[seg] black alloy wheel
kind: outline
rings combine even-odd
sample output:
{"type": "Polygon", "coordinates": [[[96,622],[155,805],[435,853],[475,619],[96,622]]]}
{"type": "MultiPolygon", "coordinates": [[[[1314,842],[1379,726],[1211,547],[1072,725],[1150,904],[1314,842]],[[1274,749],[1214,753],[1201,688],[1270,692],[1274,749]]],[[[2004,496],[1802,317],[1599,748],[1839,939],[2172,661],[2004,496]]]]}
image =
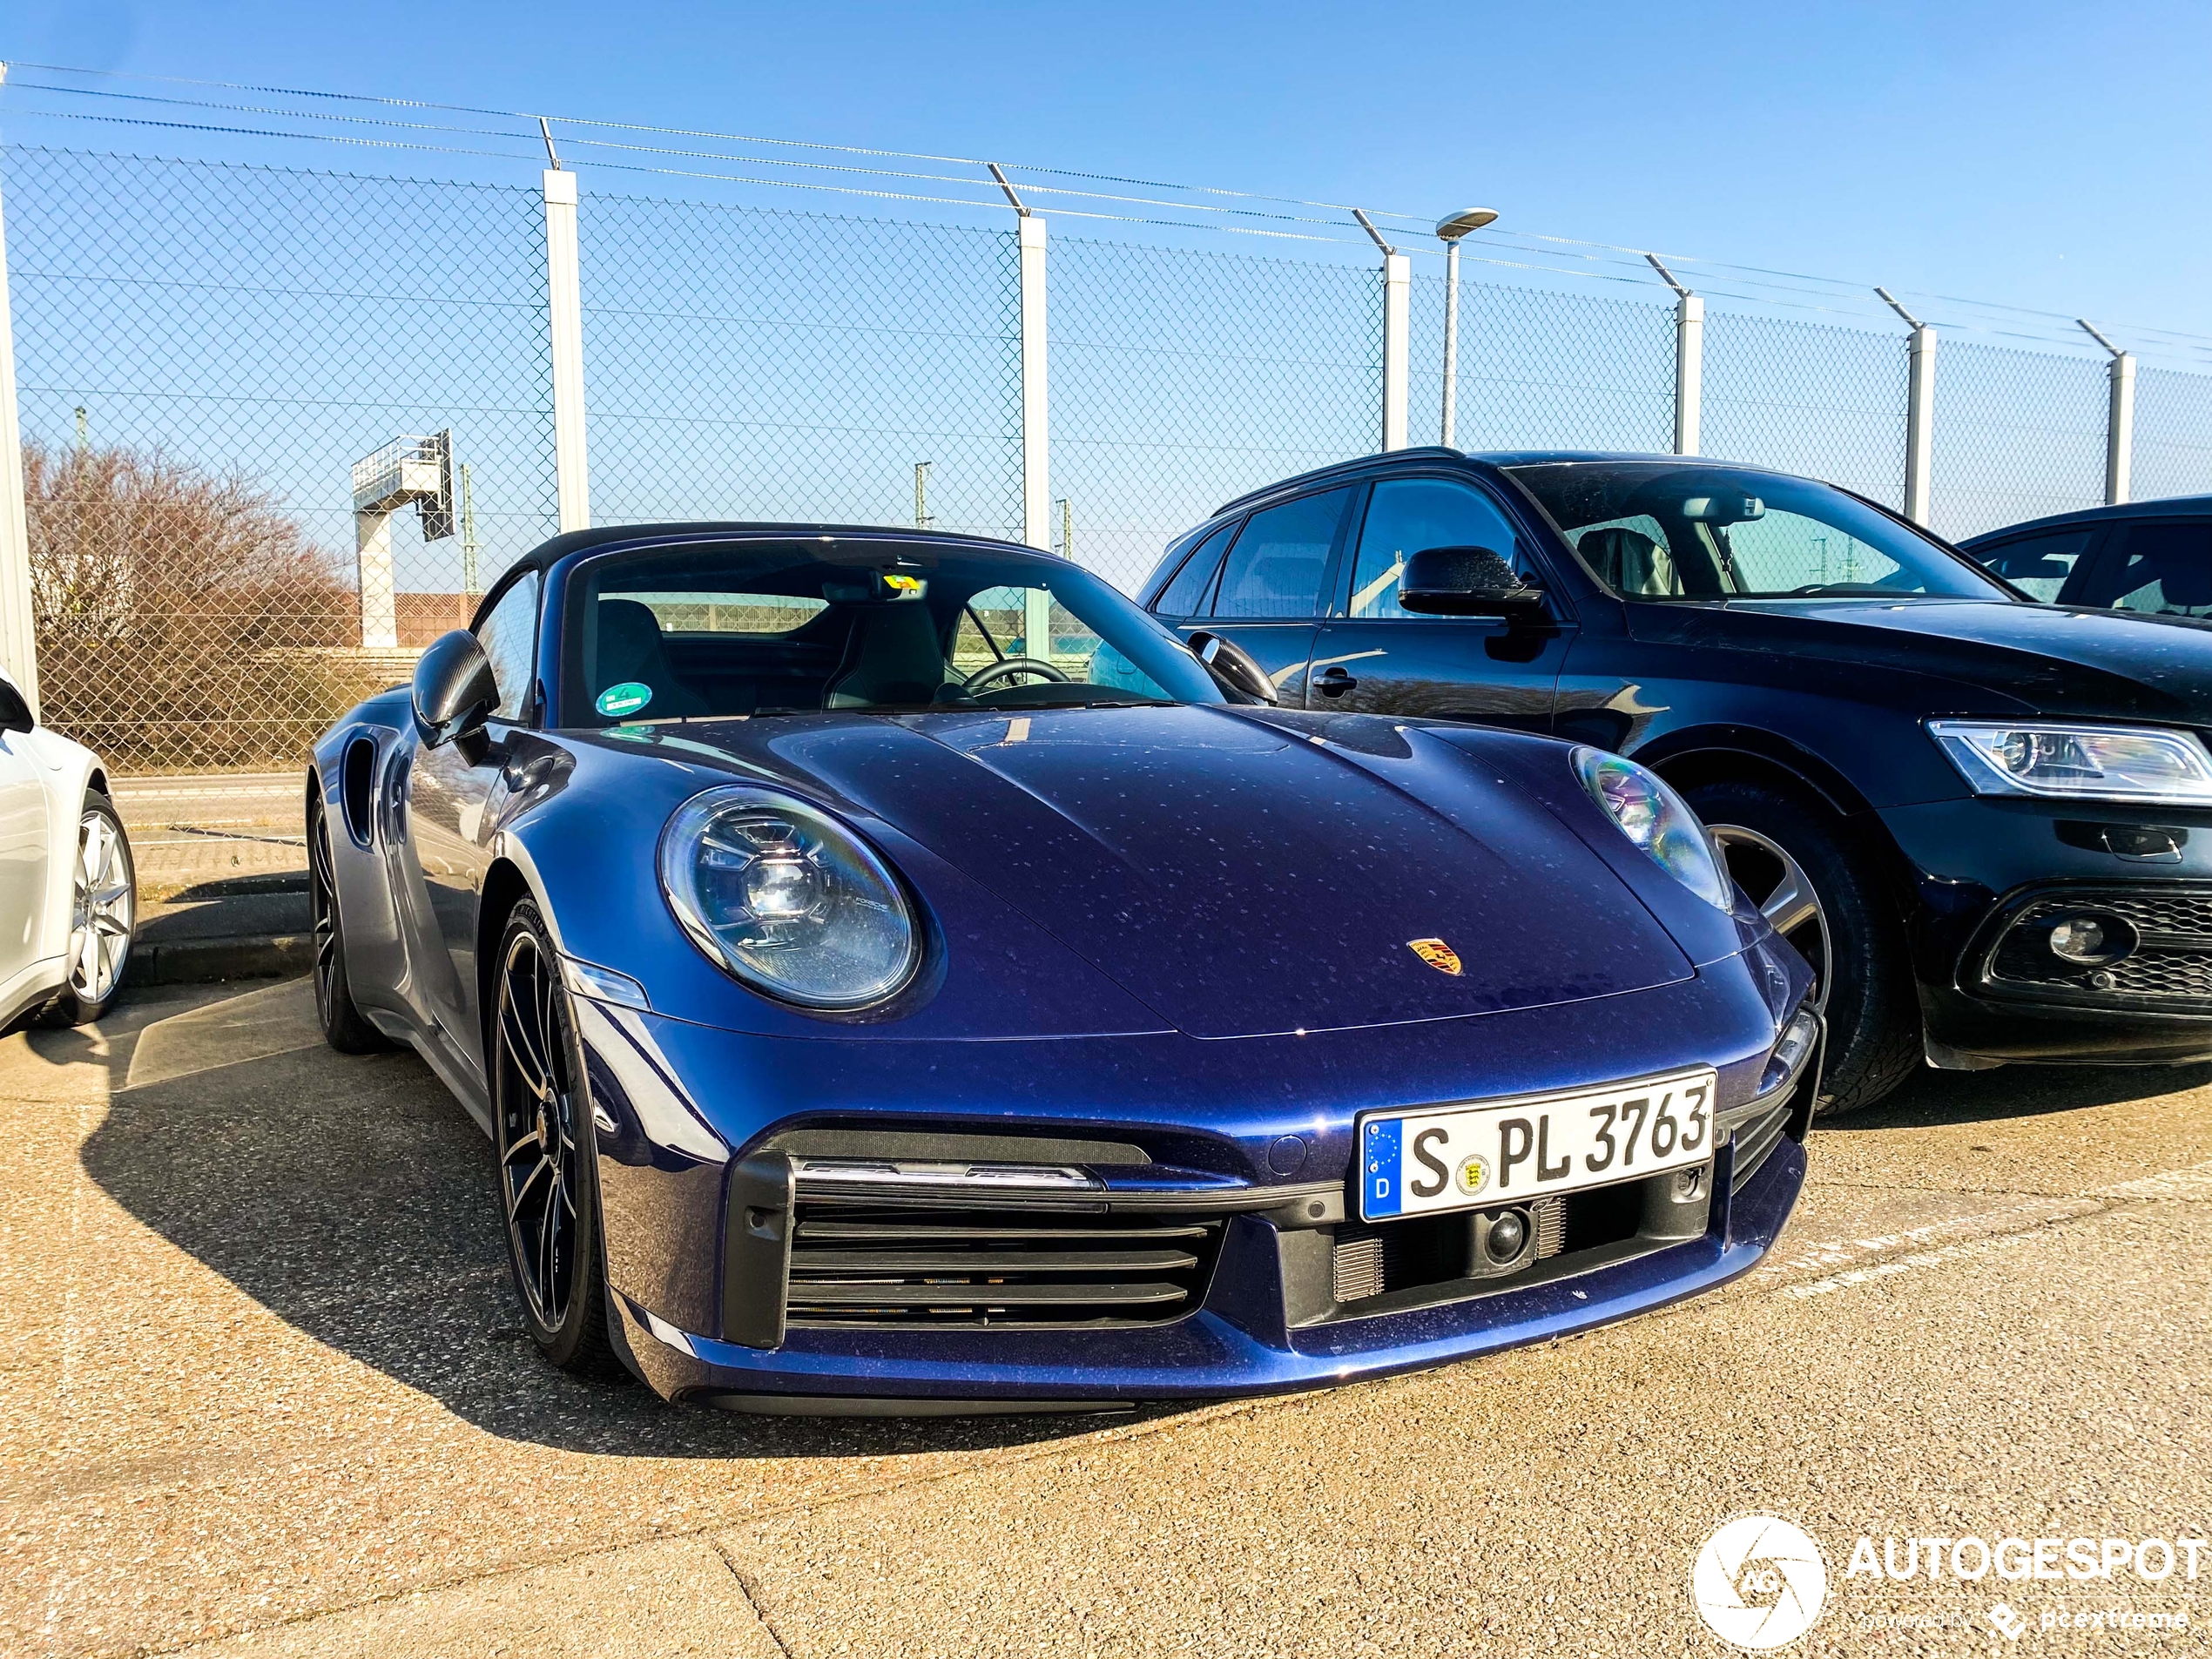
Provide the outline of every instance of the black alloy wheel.
{"type": "Polygon", "coordinates": [[[360,1055],[388,1050],[394,1046],[361,1012],[352,995],[338,905],[333,849],[327,816],[318,789],[308,799],[307,829],[309,860],[308,894],[314,960],[313,974],[319,1022],[329,1046],[341,1054],[360,1055]]]}
{"type": "Polygon", "coordinates": [[[525,902],[510,917],[500,953],[489,1069],[497,1141],[500,1199],[515,1285],[534,1342],[553,1364],[573,1372],[610,1376],[619,1369],[608,1339],[591,1109],[558,965],[534,905],[525,902]]]}

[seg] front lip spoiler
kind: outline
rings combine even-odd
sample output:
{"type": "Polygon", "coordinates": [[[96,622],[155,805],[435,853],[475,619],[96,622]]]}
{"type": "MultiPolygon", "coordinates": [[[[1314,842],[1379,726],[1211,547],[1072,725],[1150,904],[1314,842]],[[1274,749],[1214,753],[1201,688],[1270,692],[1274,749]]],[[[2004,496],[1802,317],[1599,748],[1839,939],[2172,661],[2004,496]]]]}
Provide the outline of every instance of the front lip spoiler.
{"type": "Polygon", "coordinates": [[[624,1293],[611,1297],[627,1342],[651,1386],[666,1397],[713,1405],[719,1396],[758,1411],[764,1395],[788,1399],[790,1413],[831,1414],[859,1409],[847,1402],[911,1401],[921,1414],[943,1409],[934,1402],[956,1399],[988,1412],[1014,1402],[1049,1402],[1070,1411],[1146,1400],[1227,1399],[1298,1392],[1414,1371],[1569,1335],[1709,1292],[1748,1273],[1768,1253],[1795,1204],[1807,1170],[1804,1146],[1786,1136],[1745,1186],[1728,1197],[1716,1231],[1612,1266],[1514,1292],[1298,1331],[1265,1341],[1243,1321],[1263,1310],[1209,1305],[1189,1318],[1160,1327],[1051,1333],[1051,1358],[1008,1358],[1015,1344],[981,1332],[932,1333],[904,1352],[874,1344],[866,1355],[850,1351],[851,1332],[799,1329],[772,1352],[681,1332],[688,1353],[651,1331],[658,1320],[624,1293]]]}

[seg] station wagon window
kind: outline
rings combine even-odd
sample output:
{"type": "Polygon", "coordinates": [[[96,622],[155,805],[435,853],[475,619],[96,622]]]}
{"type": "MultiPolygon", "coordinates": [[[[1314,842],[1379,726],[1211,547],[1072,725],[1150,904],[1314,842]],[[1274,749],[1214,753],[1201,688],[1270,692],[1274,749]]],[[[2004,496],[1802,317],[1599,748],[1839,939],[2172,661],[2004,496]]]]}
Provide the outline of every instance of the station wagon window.
{"type": "Polygon", "coordinates": [[[2038,600],[2047,603],[2055,602],[2094,534],[2094,525],[2020,538],[1989,550],[1974,553],[1986,567],[2038,600]]]}
{"type": "Polygon", "coordinates": [[[1480,490],[1451,480],[1414,478],[1386,481],[1374,485],[1361,529],[1346,610],[1354,618],[1378,619],[1408,617],[1396,598],[1406,561],[1413,553],[1439,546],[1476,546],[1490,549],[1526,576],[1527,571],[1514,529],[1498,505],[1480,490]]]}
{"type": "Polygon", "coordinates": [[[1162,616],[1179,617],[1202,613],[1226,548],[1238,524],[1235,520],[1214,531],[1184,562],[1152,606],[1162,616]]]}
{"type": "Polygon", "coordinates": [[[529,710],[534,680],[539,582],[537,571],[529,570],[513,583],[475,630],[489,661],[500,698],[492,718],[512,721],[522,720],[529,710]]]}
{"type": "Polygon", "coordinates": [[[1810,597],[1893,600],[1918,597],[2006,597],[1977,565],[1880,509],[1831,486],[1788,475],[1659,460],[1536,462],[1508,469],[1599,579],[1623,597],[1656,600],[1750,600],[1810,597]]]}
{"type": "Polygon", "coordinates": [[[1300,498],[1252,515],[1230,550],[1211,613],[1217,618],[1309,618],[1318,614],[1332,550],[1350,489],[1341,489],[1300,498]]]}
{"type": "Polygon", "coordinates": [[[2212,615],[2212,521],[2134,523],[2128,527],[2120,558],[2099,573],[2096,593],[2084,596],[2083,602],[2148,614],[2200,617],[2212,615]]]}

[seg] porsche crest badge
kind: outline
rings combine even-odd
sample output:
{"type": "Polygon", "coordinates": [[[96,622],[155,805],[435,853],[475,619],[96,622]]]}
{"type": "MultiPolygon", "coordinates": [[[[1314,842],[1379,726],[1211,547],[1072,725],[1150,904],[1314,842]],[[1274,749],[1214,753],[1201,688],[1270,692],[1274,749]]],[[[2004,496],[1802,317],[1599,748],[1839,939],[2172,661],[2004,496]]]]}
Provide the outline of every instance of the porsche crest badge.
{"type": "Polygon", "coordinates": [[[1462,974],[1462,963],[1458,954],[1440,938],[1426,938],[1407,941],[1407,946],[1423,962],[1442,973],[1456,976],[1462,974]]]}

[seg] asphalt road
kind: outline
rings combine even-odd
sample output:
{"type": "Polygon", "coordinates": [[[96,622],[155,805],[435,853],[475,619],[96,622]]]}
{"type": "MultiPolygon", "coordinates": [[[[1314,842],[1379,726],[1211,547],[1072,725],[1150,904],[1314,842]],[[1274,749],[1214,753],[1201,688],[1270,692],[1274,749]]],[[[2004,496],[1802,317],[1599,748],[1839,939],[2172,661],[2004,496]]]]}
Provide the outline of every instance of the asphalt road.
{"type": "Polygon", "coordinates": [[[304,981],[234,995],[210,988],[145,994],[94,1033],[36,1032],[0,1044],[0,1651],[26,1654],[409,1655],[1723,1654],[1690,1602],[1691,1562],[1721,1521],[1752,1511],[1802,1525],[1826,1557],[1825,1608],[1794,1652],[2181,1651],[2203,1645],[2212,1598],[2188,1579],[1891,1579],[1851,1567],[1859,1538],[2189,1539],[2211,1530],[2212,1071],[2013,1071],[1922,1077],[1888,1109],[1815,1137],[1813,1187],[1771,1264],[1722,1295],[1574,1340],[1434,1372],[1284,1400],[1120,1419],[839,1424],[732,1418],[662,1407],[641,1389],[570,1382],[541,1366],[523,1338],[501,1262],[484,1141],[411,1056],[343,1061],[316,1042],[304,981]],[[2046,1629],[2046,1618],[2116,1611],[2189,1625],[2188,1630],[2046,1629]],[[2009,1642],[1989,1622],[2000,1601],[2027,1622],[2009,1642]]]}

